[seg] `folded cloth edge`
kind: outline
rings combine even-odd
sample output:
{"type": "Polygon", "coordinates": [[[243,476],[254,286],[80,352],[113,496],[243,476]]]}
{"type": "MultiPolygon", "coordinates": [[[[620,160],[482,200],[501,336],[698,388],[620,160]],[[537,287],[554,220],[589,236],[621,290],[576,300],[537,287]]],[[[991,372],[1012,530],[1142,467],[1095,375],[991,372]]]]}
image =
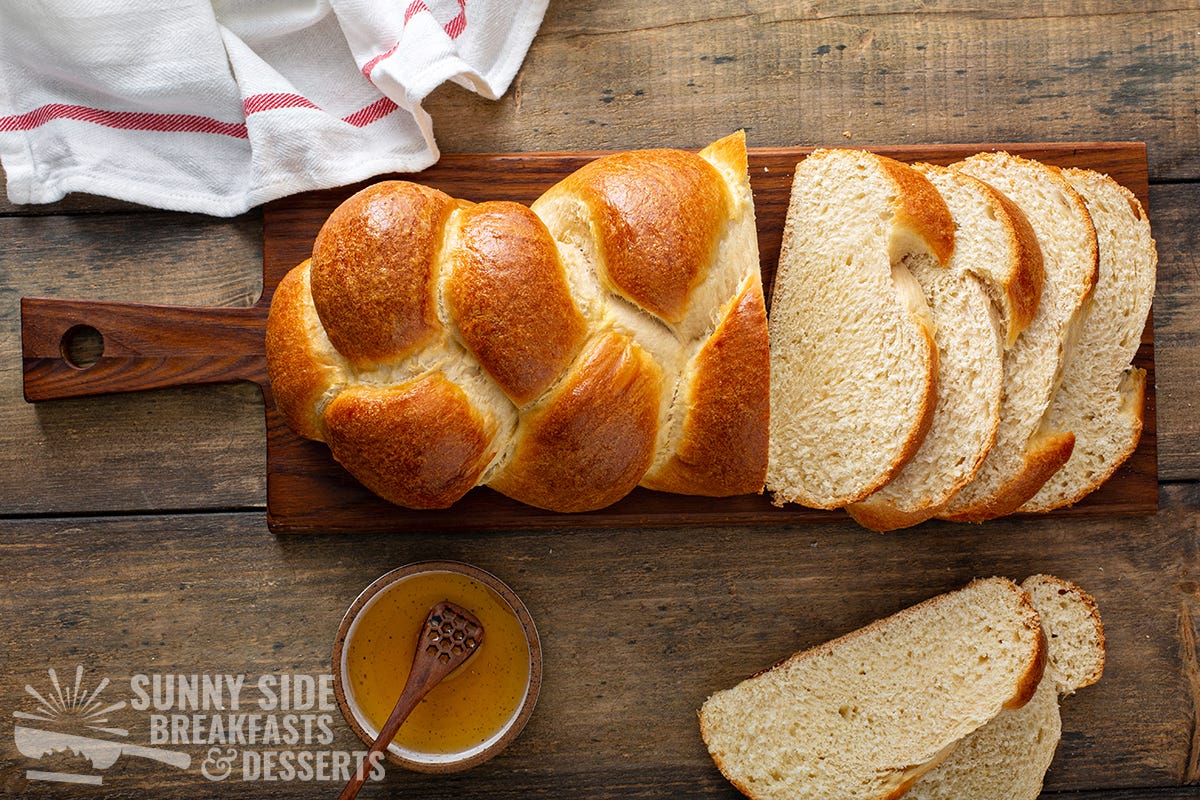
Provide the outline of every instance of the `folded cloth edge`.
{"type": "MultiPolygon", "coordinates": [[[[264,174],[246,182],[242,191],[220,190],[189,191],[185,185],[165,186],[145,181],[145,172],[122,175],[120,167],[109,161],[99,173],[93,163],[81,163],[67,144],[72,137],[68,127],[104,124],[81,114],[64,114],[22,125],[19,118],[46,111],[47,106],[31,110],[17,109],[5,81],[0,80],[0,107],[15,115],[0,119],[0,159],[6,172],[7,194],[13,204],[57,202],[72,193],[104,196],[156,208],[226,217],[239,215],[261,204],[298,192],[325,189],[356,183],[384,173],[414,173],[426,169],[441,157],[433,132],[433,119],[420,105],[429,93],[446,81],[456,82],[488,99],[498,99],[510,88],[544,17],[549,0],[532,0],[512,21],[495,63],[472,65],[457,57],[436,60],[405,88],[386,78],[375,87],[387,98],[406,108],[420,139],[406,140],[402,133],[396,132],[398,147],[367,152],[353,150],[315,157],[300,170],[264,174]],[[48,137],[55,162],[35,152],[33,131],[45,125],[60,128],[48,137]],[[403,98],[393,95],[404,90],[403,98]]],[[[210,121],[215,125],[242,128],[243,134],[234,138],[244,140],[245,118],[230,122],[210,121]]],[[[117,143],[120,132],[121,125],[110,125],[103,137],[117,143]]],[[[131,113],[80,107],[78,111],[119,116],[131,113]]],[[[271,112],[302,115],[306,109],[290,109],[271,112]]],[[[388,73],[386,57],[374,66],[384,66],[380,78],[388,73]]],[[[172,133],[164,129],[160,135],[184,137],[188,132],[172,133]]],[[[305,124],[289,121],[280,124],[305,124]]]]}

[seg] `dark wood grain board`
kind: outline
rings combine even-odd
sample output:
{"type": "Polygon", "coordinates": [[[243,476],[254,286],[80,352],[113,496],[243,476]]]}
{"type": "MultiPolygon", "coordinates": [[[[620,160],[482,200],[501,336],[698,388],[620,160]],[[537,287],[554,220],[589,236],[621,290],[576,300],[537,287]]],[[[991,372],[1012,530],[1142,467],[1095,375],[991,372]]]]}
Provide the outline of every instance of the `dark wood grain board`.
{"type": "MultiPolygon", "coordinates": [[[[796,508],[775,509],[764,495],[716,499],[663,494],[639,489],[620,502],[600,511],[569,515],[546,512],[513,501],[485,488],[475,489],[448,511],[413,511],[392,506],[362,487],[332,459],[324,445],[296,438],[276,414],[263,366],[261,331],[273,289],[286,272],[309,255],[316,232],[332,208],[364,184],[294,196],[265,206],[263,217],[264,295],[256,305],[241,309],[192,309],[24,299],[22,330],[26,399],[37,400],[196,383],[247,380],[263,386],[267,429],[267,508],[270,527],[277,532],[373,530],[698,525],[787,525],[843,518],[843,513],[796,508]],[[63,361],[61,339],[65,332],[78,325],[92,325],[106,338],[105,355],[92,367],[81,370],[63,361]]],[[[519,153],[495,155],[445,155],[434,167],[410,178],[473,201],[504,199],[527,202],[599,153],[519,153]]],[[[872,147],[876,151],[903,160],[948,163],[985,149],[1001,149],[1061,166],[1083,166],[1105,172],[1130,189],[1149,209],[1146,147],[1142,143],[1013,143],[872,147]]],[[[1135,363],[1149,373],[1145,427],[1138,451],[1102,488],[1073,507],[1053,512],[1057,516],[1154,514],[1158,503],[1156,427],[1152,322],[1148,322],[1135,363]]],[[[775,273],[793,168],[810,148],[751,149],[750,170],[755,199],[763,277],[768,295],[775,273]]]]}

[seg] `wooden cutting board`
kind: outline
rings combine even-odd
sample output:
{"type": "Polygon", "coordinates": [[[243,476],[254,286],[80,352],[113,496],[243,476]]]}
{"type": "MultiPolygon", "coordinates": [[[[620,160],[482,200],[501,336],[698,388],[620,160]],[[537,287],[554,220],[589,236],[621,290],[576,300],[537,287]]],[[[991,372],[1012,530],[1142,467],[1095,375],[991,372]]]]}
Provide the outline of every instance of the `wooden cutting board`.
{"type": "MultiPolygon", "coordinates": [[[[22,336],[25,397],[30,402],[194,384],[251,381],[263,388],[267,431],[267,509],[269,526],[275,532],[372,531],[427,529],[713,525],[794,525],[845,517],[843,512],[773,507],[765,495],[715,499],[663,494],[639,489],[615,505],[599,511],[568,515],[543,511],[517,503],[486,488],[475,489],[452,508],[440,511],[412,511],[388,504],[362,487],[331,458],[325,445],[295,437],[276,414],[266,373],[263,336],[271,295],[282,275],[309,255],[315,235],[329,212],[366,183],[294,196],[266,205],[263,216],[264,254],[263,297],[249,308],[194,308],[32,298],[22,299],[22,336]],[[65,342],[90,327],[104,337],[103,355],[84,368],[64,358],[65,342]]],[[[526,203],[600,153],[447,154],[432,168],[409,178],[469,200],[513,200],[526,203]]],[[[1061,166],[1081,166],[1105,172],[1130,189],[1149,210],[1147,158],[1144,143],[1050,143],[934,145],[870,148],[901,160],[949,163],[982,150],[1001,149],[1061,166]]],[[[1104,486],[1072,508],[1055,511],[1052,516],[1144,515],[1156,513],[1158,497],[1152,321],[1148,321],[1135,363],[1148,372],[1144,434],[1136,453],[1104,486]]],[[[755,197],[762,271],[769,303],[794,165],[812,148],[773,148],[750,150],[750,174],[755,197]]]]}

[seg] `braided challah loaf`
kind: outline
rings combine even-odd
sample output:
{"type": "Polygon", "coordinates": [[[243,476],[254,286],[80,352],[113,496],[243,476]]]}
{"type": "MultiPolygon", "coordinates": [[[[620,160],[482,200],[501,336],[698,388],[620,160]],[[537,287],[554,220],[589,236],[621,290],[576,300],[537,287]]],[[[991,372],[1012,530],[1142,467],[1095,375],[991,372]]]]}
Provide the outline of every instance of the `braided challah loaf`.
{"type": "Polygon", "coordinates": [[[367,187],[335,209],[317,236],[312,257],[289,272],[274,293],[267,329],[268,370],[275,404],[294,433],[327,443],[333,456],[365,486],[391,502],[413,508],[443,508],[482,483],[527,504],[555,511],[585,511],[610,505],[638,486],[679,493],[722,496],[762,491],[767,459],[769,376],[766,319],[744,136],[740,131],[695,154],[674,150],[635,151],[599,158],[557,184],[529,207],[510,202],[470,203],[414,183],[393,180],[367,187]]]}

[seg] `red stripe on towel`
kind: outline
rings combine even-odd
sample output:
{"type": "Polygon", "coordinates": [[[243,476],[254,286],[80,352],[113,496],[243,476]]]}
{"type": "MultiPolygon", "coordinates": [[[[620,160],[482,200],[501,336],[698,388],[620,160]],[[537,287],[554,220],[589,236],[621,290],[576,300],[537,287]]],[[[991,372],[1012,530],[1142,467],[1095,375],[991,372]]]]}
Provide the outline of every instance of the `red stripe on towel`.
{"type": "MultiPolygon", "coordinates": [[[[443,30],[451,40],[457,39],[464,31],[467,25],[466,5],[468,0],[457,0],[459,14],[443,26],[443,30]]],[[[378,63],[394,54],[398,48],[400,43],[398,42],[388,50],[374,57],[364,64],[361,70],[362,74],[369,80],[372,71],[378,63]]],[[[424,0],[411,0],[404,13],[404,25],[406,26],[413,17],[422,12],[431,13],[424,0]]]]}
{"type": "Polygon", "coordinates": [[[390,114],[398,108],[397,104],[388,97],[382,97],[377,101],[354,113],[342,118],[342,121],[356,127],[363,127],[390,114]]]}
{"type": "Polygon", "coordinates": [[[52,103],[22,114],[0,118],[0,132],[26,131],[35,129],[53,120],[66,119],[87,122],[118,129],[169,132],[196,132],[222,135],[238,138],[247,138],[246,126],[243,122],[232,123],[198,115],[111,111],[70,104],[52,103]]]}
{"type": "Polygon", "coordinates": [[[405,10],[404,21],[405,26],[417,13],[426,12],[430,12],[423,0],[413,0],[405,10]]]}
{"type": "Polygon", "coordinates": [[[444,30],[451,39],[457,39],[463,32],[467,24],[466,9],[466,0],[458,0],[458,4],[460,11],[458,15],[444,26],[444,30]]]}
{"type": "MultiPolygon", "coordinates": [[[[301,95],[289,93],[265,93],[245,98],[244,107],[247,117],[255,113],[279,109],[300,108],[322,110],[319,106],[301,95]]],[[[389,98],[382,97],[367,106],[341,118],[341,121],[359,128],[364,127],[390,114],[398,108],[397,104],[389,98]]]]}
{"type": "MultiPolygon", "coordinates": [[[[0,133],[30,131],[56,120],[65,119],[86,122],[116,129],[161,132],[205,133],[243,139],[248,138],[247,128],[244,122],[231,123],[199,115],[112,111],[71,104],[51,103],[25,113],[0,118],[0,133]]],[[[301,95],[290,93],[264,93],[246,98],[243,103],[245,115],[286,108],[302,108],[320,110],[319,106],[301,95]]],[[[342,122],[361,128],[387,116],[399,107],[390,99],[383,97],[369,105],[342,118],[342,122]]]]}
{"type": "Polygon", "coordinates": [[[246,116],[263,111],[273,110],[283,108],[302,108],[319,109],[319,107],[303,96],[292,93],[263,93],[245,98],[243,102],[244,112],[246,116]]]}

